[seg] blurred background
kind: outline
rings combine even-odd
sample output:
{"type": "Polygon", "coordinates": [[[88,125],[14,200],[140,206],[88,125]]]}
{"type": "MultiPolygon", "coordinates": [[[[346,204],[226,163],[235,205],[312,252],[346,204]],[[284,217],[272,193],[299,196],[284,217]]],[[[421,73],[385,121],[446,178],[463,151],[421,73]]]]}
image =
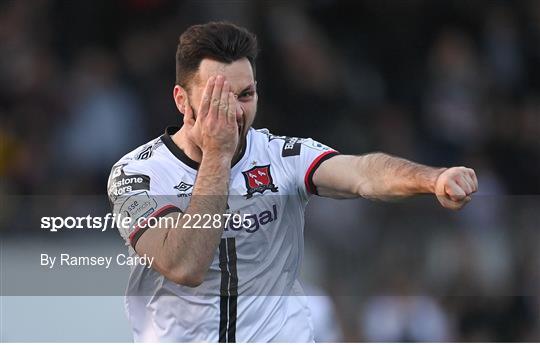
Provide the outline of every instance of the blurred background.
{"type": "MultiPolygon", "coordinates": [[[[179,35],[190,25],[211,20],[228,20],[248,28],[258,35],[261,51],[257,64],[259,107],[255,128],[265,127],[277,134],[314,138],[345,153],[357,154],[382,151],[434,166],[466,165],[475,169],[480,179],[480,193],[464,212],[450,213],[439,209],[433,199],[419,198],[399,203],[385,204],[361,200],[339,202],[314,198],[306,216],[306,250],[304,276],[312,301],[319,341],[540,341],[540,235],[540,20],[540,2],[535,0],[509,1],[482,0],[334,1],[228,1],[117,0],[111,1],[8,0],[0,2],[0,169],[2,257],[5,265],[8,251],[25,241],[44,238],[38,226],[24,223],[27,208],[13,207],[13,203],[32,205],[38,195],[65,202],[67,196],[105,195],[107,177],[113,163],[130,150],[160,135],[166,126],[182,122],[171,97],[175,78],[174,56],[179,35]]],[[[35,304],[20,296],[17,302],[3,298],[0,333],[4,340],[31,339],[17,321],[29,316],[20,303],[35,304]]],[[[131,339],[119,306],[116,327],[104,339],[131,339]]],[[[115,233],[100,236],[100,246],[122,247],[121,239],[115,233]]],[[[44,326],[35,339],[58,341],[59,335],[44,326]]],[[[75,332],[70,340],[102,340],[75,332]]],[[[79,306],[78,318],[95,313],[79,306]]]]}

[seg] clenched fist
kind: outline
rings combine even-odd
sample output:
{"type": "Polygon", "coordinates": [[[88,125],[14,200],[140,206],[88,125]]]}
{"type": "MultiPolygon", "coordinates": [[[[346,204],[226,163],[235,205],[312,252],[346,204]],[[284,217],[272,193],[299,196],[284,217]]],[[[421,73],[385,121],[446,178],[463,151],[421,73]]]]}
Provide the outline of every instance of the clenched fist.
{"type": "Polygon", "coordinates": [[[435,193],[442,206],[449,209],[458,210],[471,200],[471,195],[478,190],[478,183],[476,175],[473,169],[462,167],[452,167],[442,172],[436,180],[435,189],[435,193]]]}

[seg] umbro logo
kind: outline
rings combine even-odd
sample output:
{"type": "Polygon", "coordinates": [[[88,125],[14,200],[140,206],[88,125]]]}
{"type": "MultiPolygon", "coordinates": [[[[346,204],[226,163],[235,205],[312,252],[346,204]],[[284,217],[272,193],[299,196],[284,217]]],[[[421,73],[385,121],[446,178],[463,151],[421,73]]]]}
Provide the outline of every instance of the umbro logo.
{"type": "Polygon", "coordinates": [[[179,192],[177,195],[179,197],[188,197],[192,195],[191,190],[193,186],[193,184],[189,184],[182,181],[177,185],[173,187],[179,192]]]}

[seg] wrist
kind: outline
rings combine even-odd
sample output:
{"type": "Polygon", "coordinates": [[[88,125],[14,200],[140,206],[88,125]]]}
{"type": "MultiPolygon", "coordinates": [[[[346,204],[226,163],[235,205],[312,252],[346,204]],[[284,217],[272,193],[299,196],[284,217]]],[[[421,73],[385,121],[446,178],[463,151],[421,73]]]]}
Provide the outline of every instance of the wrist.
{"type": "Polygon", "coordinates": [[[225,165],[230,166],[233,157],[233,153],[223,152],[216,150],[211,150],[203,152],[202,159],[204,161],[212,162],[225,165]]]}
{"type": "Polygon", "coordinates": [[[429,193],[436,194],[437,184],[440,177],[448,168],[440,168],[438,169],[434,169],[433,177],[431,179],[428,189],[429,193]]]}

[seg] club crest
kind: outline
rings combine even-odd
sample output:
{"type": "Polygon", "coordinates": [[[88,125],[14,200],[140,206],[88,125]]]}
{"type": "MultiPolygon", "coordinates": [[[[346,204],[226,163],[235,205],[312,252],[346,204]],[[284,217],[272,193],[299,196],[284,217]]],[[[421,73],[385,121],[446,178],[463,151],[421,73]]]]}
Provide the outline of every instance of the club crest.
{"type": "Polygon", "coordinates": [[[247,192],[244,196],[248,199],[252,197],[256,193],[262,193],[267,190],[271,190],[273,192],[278,192],[278,187],[273,183],[273,179],[270,172],[270,165],[265,166],[256,166],[246,171],[242,172],[246,183],[247,192]]]}

